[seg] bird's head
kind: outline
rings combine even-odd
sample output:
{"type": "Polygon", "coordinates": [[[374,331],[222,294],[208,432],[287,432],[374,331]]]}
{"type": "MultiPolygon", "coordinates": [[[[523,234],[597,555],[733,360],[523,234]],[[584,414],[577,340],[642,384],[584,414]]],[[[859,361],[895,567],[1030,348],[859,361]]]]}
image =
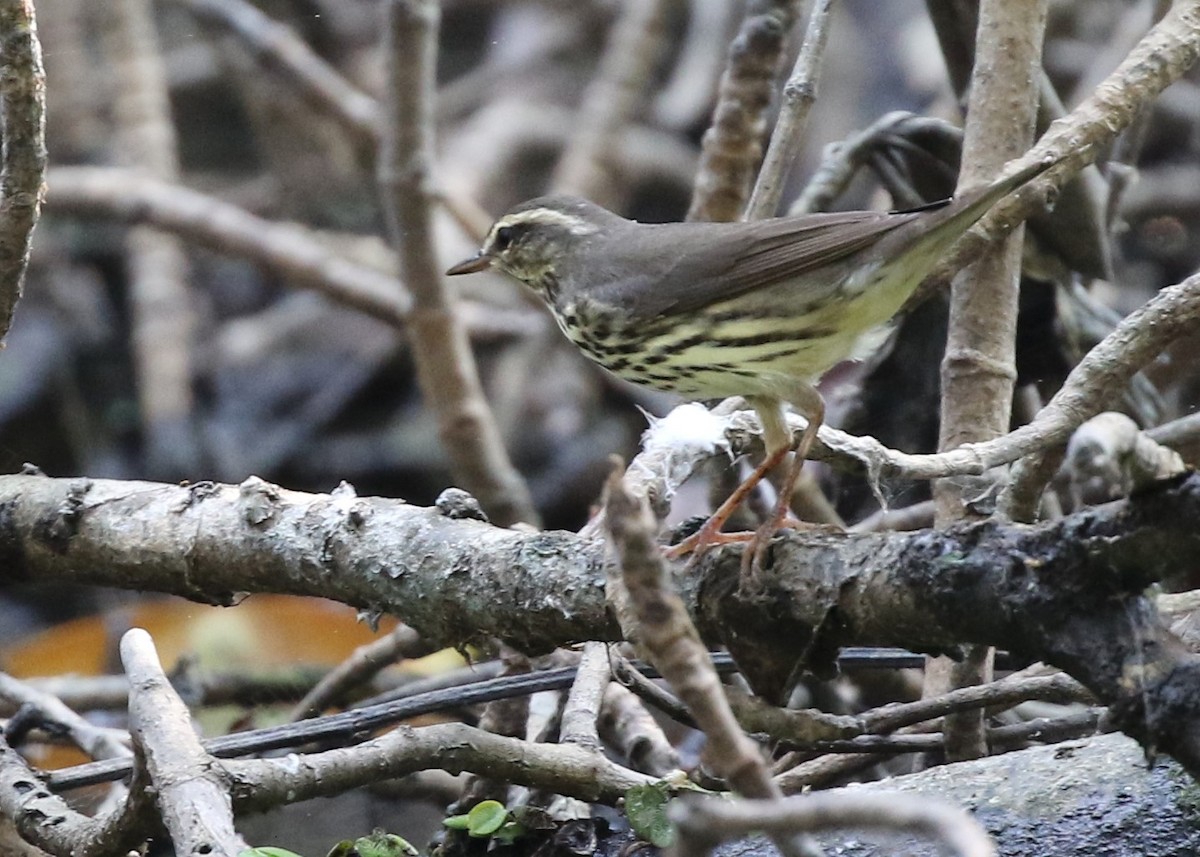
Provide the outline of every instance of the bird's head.
{"type": "Polygon", "coordinates": [[[466,274],[493,268],[504,272],[525,283],[546,300],[551,300],[553,292],[562,279],[569,259],[580,247],[613,226],[627,221],[580,197],[552,196],[530,200],[511,209],[493,224],[477,254],[450,268],[446,273],[450,275],[466,274]]]}

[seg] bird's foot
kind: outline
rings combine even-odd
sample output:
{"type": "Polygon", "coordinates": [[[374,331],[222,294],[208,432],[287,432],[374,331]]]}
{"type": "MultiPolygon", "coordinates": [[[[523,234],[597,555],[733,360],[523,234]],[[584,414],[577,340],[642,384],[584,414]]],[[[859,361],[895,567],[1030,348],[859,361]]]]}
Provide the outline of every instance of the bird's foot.
{"type": "Polygon", "coordinates": [[[714,514],[697,531],[680,542],[665,549],[665,556],[675,560],[691,553],[689,564],[693,564],[711,548],[726,544],[745,543],[750,541],[757,535],[752,532],[743,532],[725,533],[720,529],[724,524],[724,520],[718,520],[714,514]]]}
{"type": "Polygon", "coordinates": [[[742,556],[741,570],[743,574],[748,574],[753,570],[761,570],[770,544],[780,530],[787,529],[812,532],[816,531],[829,532],[835,531],[842,532],[841,528],[829,524],[804,521],[789,514],[782,516],[775,516],[761,525],[751,536],[742,556]]]}

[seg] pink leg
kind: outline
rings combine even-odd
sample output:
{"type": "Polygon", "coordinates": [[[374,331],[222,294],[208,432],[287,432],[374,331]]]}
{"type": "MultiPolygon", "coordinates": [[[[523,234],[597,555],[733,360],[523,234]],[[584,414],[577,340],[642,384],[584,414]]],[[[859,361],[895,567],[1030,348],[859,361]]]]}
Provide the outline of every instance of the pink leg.
{"type": "Polygon", "coordinates": [[[699,530],[676,545],[672,546],[665,551],[667,557],[677,558],[692,552],[697,558],[714,545],[748,541],[755,536],[751,533],[722,533],[721,529],[734,510],[743,502],[769,472],[777,466],[787,454],[788,448],[785,446],[769,455],[737,488],[704,523],[699,530]]]}
{"type": "MultiPolygon", "coordinates": [[[[758,528],[743,554],[743,572],[747,572],[753,567],[761,567],[767,548],[777,531],[788,524],[791,500],[809,452],[824,418],[824,403],[817,394],[814,401],[805,402],[810,406],[807,412],[808,424],[795,448],[795,454],[784,480],[771,518],[758,528]]],[[[793,519],[792,523],[799,524],[793,519]]]]}

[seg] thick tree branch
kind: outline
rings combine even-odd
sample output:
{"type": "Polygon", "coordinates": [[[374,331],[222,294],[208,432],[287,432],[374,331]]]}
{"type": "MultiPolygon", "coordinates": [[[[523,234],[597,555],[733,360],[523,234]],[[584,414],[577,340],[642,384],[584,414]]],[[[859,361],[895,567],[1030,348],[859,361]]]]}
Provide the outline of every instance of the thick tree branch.
{"type": "MultiPolygon", "coordinates": [[[[1008,428],[1016,378],[1016,339],[1023,228],[1019,225],[1008,237],[992,246],[956,277],[951,288],[948,337],[941,367],[940,452],[1002,436],[1008,428]]],[[[979,24],[958,187],[989,183],[1008,160],[1018,157],[1032,142],[1038,97],[1037,85],[1047,9],[1047,0],[982,0],[979,6],[979,24]]],[[[993,651],[981,646],[956,662],[931,659],[925,671],[925,694],[932,697],[954,688],[984,683],[992,678],[993,651]]],[[[953,760],[983,756],[987,752],[982,714],[974,712],[947,716],[945,723],[946,755],[953,760]]],[[[967,498],[978,496],[989,484],[978,480],[940,480],[933,485],[937,522],[943,525],[968,514],[967,498]]]]}
{"type": "MultiPolygon", "coordinates": [[[[1200,665],[1166,629],[1142,591],[1153,581],[1188,567],[1200,553],[1200,475],[1150,486],[1131,498],[1037,526],[991,521],[940,531],[859,535],[786,533],[776,538],[768,566],[752,581],[739,578],[740,549],[714,550],[676,584],[706,643],[727,645],[764,696],[775,696],[798,665],[822,671],[841,645],[893,645],[926,652],[954,651],[962,642],[992,644],[1061,667],[1113,708],[1122,729],[1200,772],[1200,665]]],[[[566,533],[522,534],[388,500],[292,493],[253,479],[240,486],[187,486],[0,476],[0,580],[87,583],[178,594],[206,602],[233,603],[245,593],[270,591],[317,595],[398,615],[431,645],[461,643],[466,638],[499,637],[524,650],[539,653],[576,640],[616,640],[619,632],[604,603],[604,546],[566,533]]]]}

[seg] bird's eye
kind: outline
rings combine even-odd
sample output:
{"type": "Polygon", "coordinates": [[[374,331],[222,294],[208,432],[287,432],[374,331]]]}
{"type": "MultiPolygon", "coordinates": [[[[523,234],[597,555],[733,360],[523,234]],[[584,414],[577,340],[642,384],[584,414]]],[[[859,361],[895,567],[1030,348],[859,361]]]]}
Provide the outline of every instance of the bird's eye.
{"type": "Polygon", "coordinates": [[[503,226],[497,230],[494,241],[494,246],[497,250],[504,251],[510,246],[515,235],[514,229],[510,226],[503,226]]]}

